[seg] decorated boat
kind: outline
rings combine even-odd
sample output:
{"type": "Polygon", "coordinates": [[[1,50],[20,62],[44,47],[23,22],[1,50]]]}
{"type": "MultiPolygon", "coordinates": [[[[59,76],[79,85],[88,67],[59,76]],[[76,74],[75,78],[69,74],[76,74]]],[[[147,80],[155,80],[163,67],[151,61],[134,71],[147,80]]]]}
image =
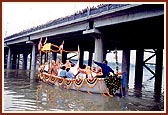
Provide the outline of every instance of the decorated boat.
{"type": "MultiPolygon", "coordinates": [[[[73,90],[86,92],[90,94],[91,93],[99,93],[104,96],[114,96],[116,92],[121,92],[119,93],[125,96],[126,94],[122,92],[125,91],[125,83],[123,81],[126,76],[125,73],[118,72],[115,74],[111,74],[107,76],[104,78],[98,78],[96,73],[92,72],[92,76],[94,77],[81,79],[79,75],[74,78],[65,78],[61,77],[58,75],[53,75],[53,74],[42,71],[40,67],[42,66],[41,61],[39,63],[38,75],[38,79],[43,82],[48,84],[62,88],[70,89],[73,90]]],[[[49,43],[44,44],[44,46],[42,46],[40,42],[39,44],[39,50],[40,58],[41,58],[41,52],[47,53],[46,54],[46,55],[51,52],[57,52],[61,54],[62,54],[63,50],[65,52],[69,52],[64,50],[62,44],[59,46],[49,43]],[[58,48],[58,50],[53,50],[52,47],[58,48]]],[[[79,59],[77,63],[74,67],[71,67],[71,71],[75,74],[76,74],[79,67],[79,59]]],[[[78,51],[75,52],[78,53],[78,58],[79,56],[79,48],[78,51]]],[[[116,68],[118,71],[118,66],[116,68]]],[[[41,42],[41,40],[39,41],[41,42]]]]}

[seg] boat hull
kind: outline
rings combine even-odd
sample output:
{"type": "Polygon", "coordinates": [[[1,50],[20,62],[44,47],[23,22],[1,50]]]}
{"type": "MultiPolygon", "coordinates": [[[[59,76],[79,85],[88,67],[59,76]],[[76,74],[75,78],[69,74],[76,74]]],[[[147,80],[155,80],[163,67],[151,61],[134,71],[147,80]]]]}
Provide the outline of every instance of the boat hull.
{"type": "Polygon", "coordinates": [[[83,91],[89,93],[97,93],[106,94],[110,95],[109,91],[105,83],[105,78],[99,78],[87,79],[89,78],[81,79],[74,79],[62,78],[58,76],[53,75],[43,72],[41,74],[40,72],[39,79],[42,81],[49,84],[62,88],[70,89],[78,91],[83,91]]]}

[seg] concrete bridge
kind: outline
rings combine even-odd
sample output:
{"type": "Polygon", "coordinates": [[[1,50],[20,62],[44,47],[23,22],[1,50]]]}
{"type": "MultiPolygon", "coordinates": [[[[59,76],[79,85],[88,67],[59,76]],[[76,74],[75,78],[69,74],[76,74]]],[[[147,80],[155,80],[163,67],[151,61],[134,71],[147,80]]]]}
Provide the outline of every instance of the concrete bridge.
{"type": "MultiPolygon", "coordinates": [[[[95,54],[95,61],[101,61],[106,58],[106,54],[110,51],[115,49],[119,50],[123,50],[122,67],[122,71],[127,71],[127,76],[128,80],[129,78],[130,50],[136,50],[136,57],[135,80],[135,84],[137,87],[141,86],[143,73],[143,66],[147,68],[155,77],[155,89],[160,92],[162,77],[163,56],[164,42],[164,4],[108,4],[104,5],[101,5],[97,8],[86,9],[73,15],[51,21],[45,24],[35,27],[29,29],[4,38],[4,57],[5,65],[7,62],[7,69],[16,68],[19,63],[20,54],[23,54],[23,69],[26,69],[27,65],[27,58],[28,54],[31,54],[31,70],[35,70],[38,51],[37,46],[40,38],[43,37],[43,43],[46,37],[48,38],[48,42],[55,44],[60,45],[63,40],[65,41],[64,48],[66,50],[77,50],[77,46],[80,45],[80,65],[84,64],[83,63],[83,57],[84,51],[89,51],[89,58],[88,65],[92,65],[93,51],[95,54]],[[146,65],[147,61],[151,59],[151,58],[156,56],[156,68],[155,73],[146,65]],[[145,49],[153,49],[153,55],[144,61],[143,59],[145,49]]],[[[63,54],[63,63],[66,59],[68,54],[63,54]]]]}

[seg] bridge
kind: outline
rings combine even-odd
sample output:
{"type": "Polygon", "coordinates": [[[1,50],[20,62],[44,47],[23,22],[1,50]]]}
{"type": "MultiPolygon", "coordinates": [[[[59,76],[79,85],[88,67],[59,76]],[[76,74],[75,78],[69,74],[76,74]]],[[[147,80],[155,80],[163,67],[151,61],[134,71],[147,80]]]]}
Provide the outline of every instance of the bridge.
{"type": "MultiPolygon", "coordinates": [[[[46,24],[40,25],[20,32],[4,38],[4,60],[6,65],[8,69],[13,68],[18,68],[19,61],[21,53],[23,56],[23,69],[27,69],[27,60],[28,54],[31,54],[30,69],[35,71],[38,53],[37,46],[40,38],[42,37],[44,42],[46,36],[49,42],[59,46],[64,39],[64,49],[72,51],[77,50],[78,44],[80,48],[80,67],[83,63],[83,59],[84,51],[89,51],[88,65],[92,65],[93,52],[95,55],[95,61],[101,61],[106,58],[106,54],[110,51],[117,49],[118,50],[123,50],[122,65],[122,71],[126,71],[128,82],[129,80],[130,52],[130,50],[136,50],[136,57],[135,80],[135,86],[141,87],[142,81],[143,71],[143,67],[145,67],[152,73],[155,78],[155,91],[159,93],[161,88],[162,74],[163,59],[164,39],[164,17],[165,19],[164,10],[164,4],[107,4],[103,5],[100,5],[96,8],[88,8],[76,13],[73,15],[47,22],[46,24]],[[150,69],[146,64],[150,59],[156,55],[156,64],[155,72],[150,69]],[[148,51],[154,54],[144,61],[144,51],[148,51]],[[149,51],[146,49],[151,49],[154,51],[149,51]]],[[[67,57],[67,53],[63,53],[63,64],[67,57]]],[[[56,59],[56,55],[53,55],[54,59],[56,59]]]]}

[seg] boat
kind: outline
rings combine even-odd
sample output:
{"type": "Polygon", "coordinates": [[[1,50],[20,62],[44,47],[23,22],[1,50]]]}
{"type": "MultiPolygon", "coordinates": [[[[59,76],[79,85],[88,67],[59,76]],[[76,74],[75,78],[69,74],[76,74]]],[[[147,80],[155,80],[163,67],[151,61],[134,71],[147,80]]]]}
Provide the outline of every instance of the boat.
{"type": "MultiPolygon", "coordinates": [[[[121,94],[124,87],[122,86],[123,76],[124,74],[120,72],[119,72],[116,74],[112,74],[104,78],[100,78],[96,77],[96,73],[92,72],[92,78],[87,78],[81,79],[80,76],[79,76],[75,78],[65,78],[51,74],[47,73],[48,72],[41,71],[40,66],[42,65],[44,65],[39,62],[38,77],[39,81],[41,81],[47,84],[48,84],[59,87],[60,88],[65,88],[67,89],[79,91],[86,92],[89,94],[92,93],[98,93],[104,96],[109,96],[113,97],[118,90],[121,94]]],[[[68,52],[68,51],[63,50],[63,48],[61,49],[62,46],[58,46],[50,43],[46,43],[45,45],[40,48],[39,47],[40,56],[41,58],[41,52],[47,53],[46,54],[46,55],[51,52],[57,52],[61,54],[63,51],[68,52]],[[53,50],[52,47],[58,48],[58,50],[53,50]]],[[[77,73],[77,69],[79,66],[79,59],[77,63],[74,67],[71,67],[71,70],[75,73],[77,73]]],[[[80,56],[78,47],[78,51],[76,51],[80,56]]]]}

